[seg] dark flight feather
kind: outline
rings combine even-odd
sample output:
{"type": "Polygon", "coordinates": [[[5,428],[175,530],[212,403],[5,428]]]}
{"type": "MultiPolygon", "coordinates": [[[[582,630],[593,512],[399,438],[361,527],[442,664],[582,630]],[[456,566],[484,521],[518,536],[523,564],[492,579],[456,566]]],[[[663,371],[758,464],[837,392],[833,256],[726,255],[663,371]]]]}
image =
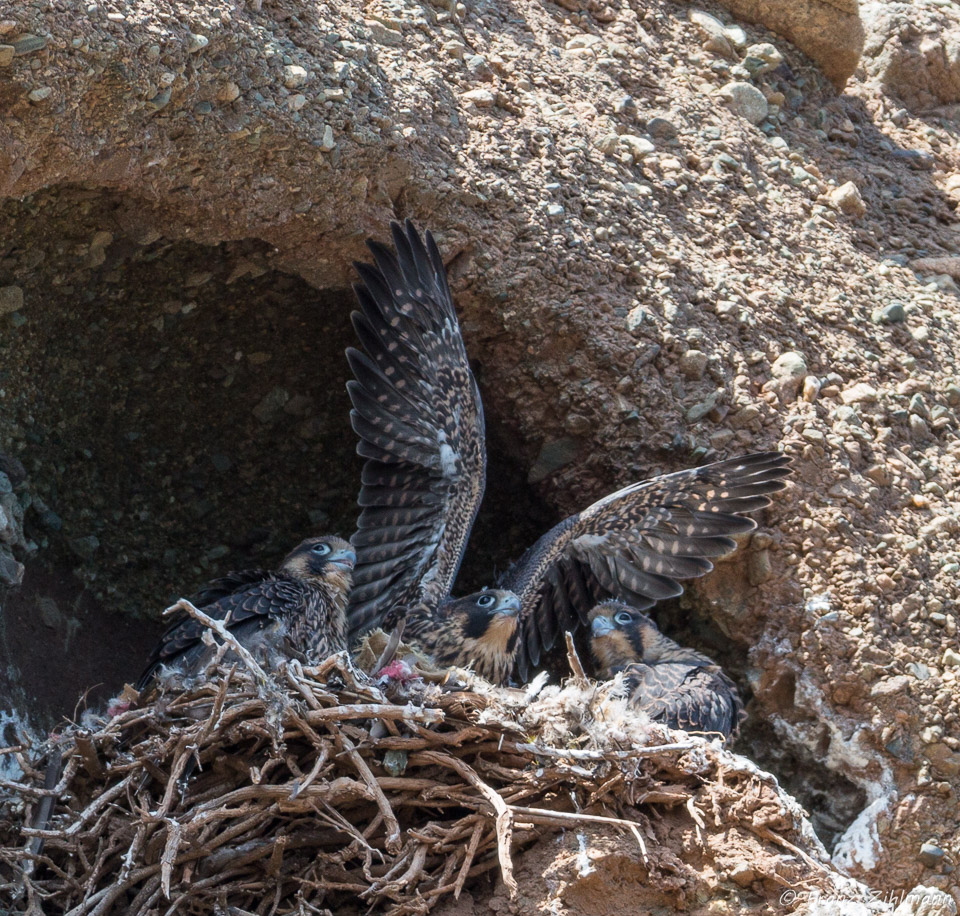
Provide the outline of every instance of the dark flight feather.
{"type": "MultiPolygon", "coordinates": [[[[356,265],[361,282],[355,286],[360,308],[352,317],[365,353],[351,349],[346,352],[355,378],[348,383],[359,453],[364,459],[358,530],[352,539],[358,558],[349,610],[350,639],[383,622],[393,607],[409,608],[407,636],[453,627],[443,609],[453,602],[452,588],[485,486],[486,461],[482,404],[466,355],[442,259],[429,231],[423,242],[410,222],[391,225],[395,253],[379,242],[368,242],[375,264],[356,265]]],[[[769,495],[783,488],[789,458],[770,451],[646,480],[607,496],[548,531],[497,584],[516,593],[521,602],[516,638],[510,638],[511,658],[493,663],[492,643],[483,645],[486,669],[524,680],[564,630],[577,630],[594,604],[615,596],[642,610],[682,593],[681,581],[710,572],[713,560],[735,549],[734,537],[751,531],[756,523],[742,515],[769,505],[769,495]]],[[[451,628],[450,646],[463,645],[451,628]]]]}
{"type": "Polygon", "coordinates": [[[449,596],[485,486],[486,459],[483,414],[478,390],[468,363],[442,259],[429,231],[423,243],[411,223],[391,225],[395,254],[379,242],[368,243],[376,265],[356,265],[362,283],[355,286],[361,311],[352,316],[365,353],[350,349],[347,355],[355,378],[347,384],[352,403],[351,422],[360,439],[357,452],[367,460],[363,470],[358,531],[351,540],[358,556],[348,617],[351,638],[380,623],[393,605],[418,605],[436,609],[449,596]]]}
{"type": "Polygon", "coordinates": [[[790,459],[779,452],[766,452],[727,460],[635,483],[605,497],[578,514],[569,517],[545,534],[497,584],[513,591],[520,597],[522,635],[517,656],[517,673],[524,682],[544,651],[551,648],[560,632],[584,623],[591,607],[602,599],[615,596],[644,611],[657,601],[682,594],[681,580],[703,575],[713,569],[712,559],[730,552],[737,544],[731,537],[752,531],[757,523],[736,513],[759,510],[769,504],[769,495],[783,489],[790,459]],[[549,573],[557,566],[562,574],[558,577],[549,573]]]}

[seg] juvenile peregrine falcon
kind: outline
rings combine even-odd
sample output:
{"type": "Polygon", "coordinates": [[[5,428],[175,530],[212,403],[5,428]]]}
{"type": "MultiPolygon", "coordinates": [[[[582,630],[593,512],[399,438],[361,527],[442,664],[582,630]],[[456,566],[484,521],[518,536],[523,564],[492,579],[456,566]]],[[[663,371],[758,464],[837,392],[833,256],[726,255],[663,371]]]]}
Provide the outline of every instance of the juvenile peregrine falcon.
{"type": "Polygon", "coordinates": [[[591,624],[590,649],[601,677],[608,680],[621,671],[631,705],[647,713],[651,720],[685,731],[720,733],[725,739],[736,733],[745,715],[742,702],[734,683],[710,658],[694,650],[681,646],[661,633],[649,616],[618,601],[607,601],[594,608],[589,615],[591,624]]]}
{"type": "Polygon", "coordinates": [[[429,231],[423,241],[410,222],[391,225],[396,254],[379,242],[368,242],[376,265],[356,264],[362,282],[354,287],[361,308],[352,318],[365,352],[346,351],[355,379],[348,383],[353,427],[361,439],[357,451],[364,459],[358,530],[351,540],[358,556],[348,614],[350,638],[380,624],[392,607],[406,607],[406,632],[451,663],[470,664],[483,676],[500,684],[515,676],[524,681],[561,632],[585,624],[588,612],[600,601],[615,595],[642,609],[683,592],[678,580],[703,575],[713,567],[710,560],[734,549],[732,537],[752,530],[756,523],[741,515],[769,505],[768,495],[783,488],[789,458],[776,452],[755,454],[655,478],[623,488],[560,523],[543,536],[498,583],[501,590],[455,599],[450,595],[485,487],[486,455],[483,413],[479,391],[469,366],[441,256],[429,231]]]}
{"type": "MultiPolygon", "coordinates": [[[[232,573],[211,583],[191,598],[191,602],[212,618],[220,620],[245,648],[270,658],[273,653],[282,653],[285,645],[304,655],[311,665],[346,648],[346,603],[356,557],[354,549],[339,537],[325,536],[306,539],[291,552],[276,571],[252,570],[232,573]]],[[[185,615],[173,623],[161,638],[136,686],[141,690],[151,682],[161,668],[172,668],[187,676],[197,675],[213,657],[214,650],[202,642],[205,626],[185,615]]]]}

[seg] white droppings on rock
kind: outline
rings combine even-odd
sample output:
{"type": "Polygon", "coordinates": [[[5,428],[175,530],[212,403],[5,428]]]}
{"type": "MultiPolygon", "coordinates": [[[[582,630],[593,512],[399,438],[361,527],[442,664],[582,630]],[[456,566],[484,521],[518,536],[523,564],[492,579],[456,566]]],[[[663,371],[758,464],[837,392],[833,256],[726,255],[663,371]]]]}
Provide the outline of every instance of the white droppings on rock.
{"type": "Polygon", "coordinates": [[[875,868],[883,849],[877,827],[877,821],[880,816],[889,812],[896,798],[896,794],[890,793],[876,798],[864,808],[835,844],[832,860],[836,866],[846,870],[860,868],[869,871],[875,868]]]}

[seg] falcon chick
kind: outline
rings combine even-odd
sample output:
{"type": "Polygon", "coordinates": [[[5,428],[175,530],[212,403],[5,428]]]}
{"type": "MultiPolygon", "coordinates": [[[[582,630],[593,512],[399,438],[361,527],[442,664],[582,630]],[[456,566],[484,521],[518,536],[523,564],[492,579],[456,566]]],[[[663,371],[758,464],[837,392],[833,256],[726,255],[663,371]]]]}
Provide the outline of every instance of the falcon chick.
{"type": "Polygon", "coordinates": [[[405,614],[404,639],[429,654],[438,666],[470,667],[491,683],[505,684],[512,674],[519,633],[520,600],[513,592],[499,589],[489,589],[466,597],[446,600],[431,614],[421,607],[405,614]]]}
{"type": "Polygon", "coordinates": [[[756,523],[743,515],[769,505],[769,495],[783,489],[790,459],[776,451],[752,454],[631,484],[571,516],[543,535],[492,589],[457,600],[451,595],[484,490],[486,479],[486,439],[481,396],[469,364],[441,255],[429,231],[422,239],[410,221],[390,224],[395,250],[369,240],[375,264],[356,264],[361,282],[354,286],[360,308],[351,316],[365,353],[350,347],[346,354],[355,378],[347,386],[352,403],[351,422],[360,440],[357,450],[364,461],[358,530],[350,540],[358,555],[348,614],[350,639],[382,623],[399,608],[406,609],[406,636],[418,639],[423,648],[500,684],[517,677],[522,683],[562,632],[586,625],[590,609],[607,598],[619,598],[642,610],[682,593],[680,581],[710,572],[712,561],[737,547],[733,537],[754,530],[756,523]]]}
{"type": "Polygon", "coordinates": [[[736,733],[745,715],[743,705],[734,682],[708,657],[692,649],[681,646],[661,633],[649,616],[620,602],[608,600],[590,611],[590,649],[601,678],[609,679],[619,672],[624,673],[624,684],[631,705],[644,712],[653,720],[671,728],[694,732],[720,733],[726,740],[736,733]]]}
{"type": "MultiPolygon", "coordinates": [[[[346,648],[347,626],[345,611],[356,555],[350,544],[338,537],[325,536],[305,539],[291,552],[276,571],[252,570],[231,573],[212,582],[191,598],[191,602],[211,617],[221,620],[242,646],[271,662],[275,662],[278,655],[302,654],[310,665],[346,648]]],[[[172,669],[187,677],[198,675],[213,658],[216,650],[202,642],[205,626],[185,615],[173,623],[161,637],[136,687],[141,691],[164,669],[172,669]]]]}

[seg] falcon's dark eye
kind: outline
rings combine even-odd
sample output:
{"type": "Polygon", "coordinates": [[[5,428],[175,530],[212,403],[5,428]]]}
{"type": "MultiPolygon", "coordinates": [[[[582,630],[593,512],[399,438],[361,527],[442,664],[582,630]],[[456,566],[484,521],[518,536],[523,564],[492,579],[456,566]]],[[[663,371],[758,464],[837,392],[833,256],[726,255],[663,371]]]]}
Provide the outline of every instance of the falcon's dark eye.
{"type": "Polygon", "coordinates": [[[327,556],[331,551],[331,547],[325,543],[321,543],[311,547],[311,553],[312,553],[318,556],[327,556]]]}
{"type": "Polygon", "coordinates": [[[495,604],[496,600],[495,596],[491,595],[483,595],[477,599],[477,605],[484,608],[492,607],[495,604]]]}
{"type": "Polygon", "coordinates": [[[633,615],[627,612],[620,611],[615,615],[614,620],[618,625],[625,626],[631,624],[633,621],[633,615]]]}

